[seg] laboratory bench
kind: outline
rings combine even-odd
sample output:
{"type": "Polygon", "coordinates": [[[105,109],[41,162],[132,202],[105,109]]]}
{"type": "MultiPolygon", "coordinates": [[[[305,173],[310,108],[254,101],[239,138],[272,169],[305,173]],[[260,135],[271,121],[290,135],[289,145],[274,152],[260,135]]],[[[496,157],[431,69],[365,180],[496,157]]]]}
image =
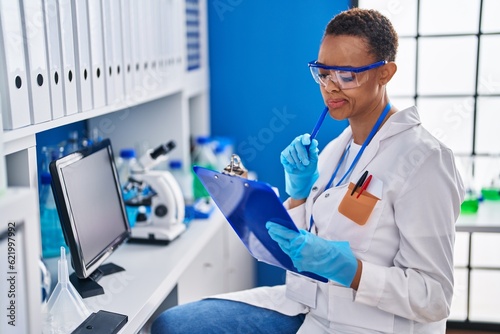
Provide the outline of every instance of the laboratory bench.
{"type": "Polygon", "coordinates": [[[500,282],[500,201],[482,201],[476,214],[461,214],[456,224],[455,258],[455,284],[454,299],[452,304],[451,315],[448,322],[448,328],[459,329],[486,330],[500,332],[500,286],[497,282],[500,282]]]}
{"type": "MultiPolygon", "coordinates": [[[[217,208],[209,219],[192,221],[184,233],[167,245],[153,245],[126,243],[118,248],[105,263],[113,263],[124,268],[124,271],[102,277],[98,282],[104,289],[105,294],[83,299],[90,312],[101,310],[127,315],[129,320],[119,333],[148,333],[148,328],[152,319],[163,310],[174,305],[186,303],[211,295],[254,287],[255,262],[217,208]]],[[[53,279],[57,280],[57,257],[46,260],[53,279]]]]}

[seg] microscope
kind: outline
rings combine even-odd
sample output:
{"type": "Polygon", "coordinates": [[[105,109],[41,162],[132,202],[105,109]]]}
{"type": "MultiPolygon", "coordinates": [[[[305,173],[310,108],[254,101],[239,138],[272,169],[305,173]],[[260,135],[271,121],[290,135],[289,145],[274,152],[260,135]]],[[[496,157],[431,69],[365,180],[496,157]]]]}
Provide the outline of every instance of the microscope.
{"type": "Polygon", "coordinates": [[[143,156],[139,158],[138,163],[131,171],[131,175],[129,181],[129,186],[135,187],[142,190],[146,187],[150,190],[150,194],[146,196],[141,195],[142,191],[138,191],[139,195],[127,201],[126,204],[135,206],[144,207],[143,205],[151,205],[151,213],[148,218],[144,212],[139,211],[138,218],[135,225],[131,230],[131,240],[140,242],[165,244],[173,240],[185,231],[186,227],[184,223],[185,207],[184,198],[180,187],[174,176],[168,171],[151,169],[160,163],[167,160],[167,155],[175,146],[175,142],[171,141],[146,152],[143,156]]]}

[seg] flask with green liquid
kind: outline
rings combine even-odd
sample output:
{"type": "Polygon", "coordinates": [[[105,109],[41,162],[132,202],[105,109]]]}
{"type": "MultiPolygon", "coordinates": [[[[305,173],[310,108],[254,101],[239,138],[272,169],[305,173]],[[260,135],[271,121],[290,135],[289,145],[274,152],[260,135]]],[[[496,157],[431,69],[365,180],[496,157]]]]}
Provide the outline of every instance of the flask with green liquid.
{"type": "Polygon", "coordinates": [[[481,189],[481,193],[484,199],[487,200],[496,201],[500,200],[500,175],[498,175],[491,181],[490,185],[486,186],[481,189]]]}

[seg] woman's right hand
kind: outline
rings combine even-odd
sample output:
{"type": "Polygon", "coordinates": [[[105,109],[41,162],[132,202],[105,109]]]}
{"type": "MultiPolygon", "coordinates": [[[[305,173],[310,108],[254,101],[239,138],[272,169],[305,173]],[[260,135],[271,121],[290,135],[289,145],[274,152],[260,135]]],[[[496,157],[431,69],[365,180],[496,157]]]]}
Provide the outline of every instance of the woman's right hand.
{"type": "Polygon", "coordinates": [[[281,153],[280,159],[285,171],[285,189],[288,195],[294,199],[302,199],[307,198],[312,187],[319,176],[317,167],[318,163],[318,156],[319,152],[318,147],[318,143],[316,139],[311,140],[310,135],[306,133],[295,138],[281,153]]]}

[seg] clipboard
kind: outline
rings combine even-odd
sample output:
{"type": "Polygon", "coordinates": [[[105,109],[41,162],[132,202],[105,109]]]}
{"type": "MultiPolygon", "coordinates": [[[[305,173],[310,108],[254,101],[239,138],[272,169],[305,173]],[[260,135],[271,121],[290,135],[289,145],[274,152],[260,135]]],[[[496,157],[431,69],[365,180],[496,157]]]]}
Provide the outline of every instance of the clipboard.
{"type": "Polygon", "coordinates": [[[233,176],[194,165],[193,170],[209,194],[252,256],[258,260],[308,277],[323,282],[328,282],[327,278],[308,272],[299,272],[294,266],[290,258],[269,235],[265,225],[267,221],[272,221],[298,232],[297,228],[280,200],[270,185],[263,182],[250,180],[237,176],[233,176]]]}

